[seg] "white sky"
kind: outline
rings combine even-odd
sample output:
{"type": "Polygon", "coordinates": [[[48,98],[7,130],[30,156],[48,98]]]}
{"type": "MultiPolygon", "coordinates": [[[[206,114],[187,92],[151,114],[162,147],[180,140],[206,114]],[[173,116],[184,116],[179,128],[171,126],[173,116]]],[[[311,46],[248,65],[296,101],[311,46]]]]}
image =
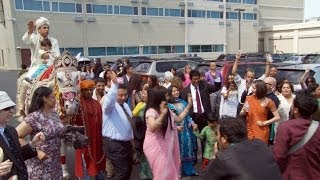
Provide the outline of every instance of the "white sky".
{"type": "Polygon", "coordinates": [[[320,0],[305,0],[305,19],[308,19],[312,17],[320,17],[320,0]]]}

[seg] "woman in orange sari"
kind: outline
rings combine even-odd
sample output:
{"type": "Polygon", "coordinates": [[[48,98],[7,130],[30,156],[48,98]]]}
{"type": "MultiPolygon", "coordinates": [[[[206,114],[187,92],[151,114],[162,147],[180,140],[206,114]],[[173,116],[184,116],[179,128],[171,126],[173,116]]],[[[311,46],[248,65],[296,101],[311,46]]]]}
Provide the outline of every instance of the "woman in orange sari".
{"type": "Polygon", "coordinates": [[[269,138],[269,124],[279,120],[280,118],[279,114],[273,101],[266,97],[267,93],[267,87],[264,81],[260,80],[255,80],[252,85],[252,95],[246,97],[246,101],[239,115],[246,115],[247,123],[247,129],[248,139],[252,139],[256,138],[261,140],[268,144],[269,138]],[[267,117],[268,111],[271,111],[274,117],[268,120],[267,117]]]}

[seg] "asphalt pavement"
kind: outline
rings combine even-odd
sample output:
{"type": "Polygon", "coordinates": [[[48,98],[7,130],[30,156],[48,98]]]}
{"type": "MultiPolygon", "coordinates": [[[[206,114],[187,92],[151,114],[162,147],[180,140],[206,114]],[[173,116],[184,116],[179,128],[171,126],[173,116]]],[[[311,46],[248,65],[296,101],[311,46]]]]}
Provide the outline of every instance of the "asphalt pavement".
{"type": "MultiPolygon", "coordinates": [[[[0,91],[4,91],[8,93],[8,94],[14,102],[16,102],[16,98],[17,88],[16,83],[18,76],[19,71],[12,71],[0,70],[0,91]]],[[[74,153],[73,149],[68,149],[67,156],[67,163],[69,171],[71,174],[71,179],[73,180],[77,179],[74,175],[74,153]]],[[[131,180],[139,180],[139,165],[134,165],[131,177],[131,180]]],[[[16,119],[13,118],[9,123],[9,125],[16,127],[19,123],[16,119]]],[[[199,178],[193,177],[182,177],[183,180],[197,179],[199,178]]],[[[200,162],[198,162],[196,166],[196,169],[200,171],[201,167],[200,162]]],[[[201,159],[201,155],[199,153],[198,155],[198,159],[201,159]]],[[[109,178],[112,179],[114,178],[109,178]]]]}

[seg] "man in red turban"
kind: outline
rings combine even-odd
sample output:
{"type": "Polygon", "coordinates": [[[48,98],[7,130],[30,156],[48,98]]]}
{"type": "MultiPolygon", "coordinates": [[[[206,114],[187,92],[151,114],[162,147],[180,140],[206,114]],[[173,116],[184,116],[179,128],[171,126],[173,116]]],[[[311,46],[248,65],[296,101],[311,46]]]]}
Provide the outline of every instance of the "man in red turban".
{"type": "Polygon", "coordinates": [[[100,103],[92,98],[94,87],[95,89],[95,81],[91,80],[84,80],[80,82],[81,96],[80,98],[81,106],[79,115],[77,116],[75,124],[79,126],[85,126],[86,134],[89,140],[88,146],[82,149],[76,150],[75,173],[76,176],[82,178],[87,178],[86,175],[91,176],[95,176],[95,179],[104,179],[104,175],[103,173],[105,169],[106,159],[103,152],[102,143],[102,109],[100,103]]]}

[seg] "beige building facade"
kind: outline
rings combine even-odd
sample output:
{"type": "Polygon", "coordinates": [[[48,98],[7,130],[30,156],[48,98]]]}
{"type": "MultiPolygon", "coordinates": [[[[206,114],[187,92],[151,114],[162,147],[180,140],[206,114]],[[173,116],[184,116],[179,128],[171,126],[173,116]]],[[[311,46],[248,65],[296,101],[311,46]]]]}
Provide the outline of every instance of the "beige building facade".
{"type": "Polygon", "coordinates": [[[319,20],[314,22],[298,23],[295,24],[279,25],[263,28],[262,27],[259,33],[259,51],[263,52],[282,53],[294,53],[298,54],[315,53],[320,53],[319,45],[320,43],[320,24],[319,20]]]}
{"type": "Polygon", "coordinates": [[[124,56],[172,57],[187,54],[195,55],[208,59],[212,59],[223,53],[236,53],[239,48],[239,29],[238,12],[234,10],[238,8],[246,10],[241,12],[241,52],[258,52],[258,32],[261,27],[279,24],[298,23],[303,21],[304,0],[290,0],[286,1],[278,0],[182,0],[9,0],[0,0],[0,68],[13,69],[18,68],[22,64],[30,65],[30,54],[29,49],[20,39],[27,30],[27,24],[29,20],[35,20],[42,16],[48,18],[51,24],[50,35],[58,40],[61,51],[68,50],[74,54],[81,52],[83,56],[91,58],[114,59],[124,56]]]}

